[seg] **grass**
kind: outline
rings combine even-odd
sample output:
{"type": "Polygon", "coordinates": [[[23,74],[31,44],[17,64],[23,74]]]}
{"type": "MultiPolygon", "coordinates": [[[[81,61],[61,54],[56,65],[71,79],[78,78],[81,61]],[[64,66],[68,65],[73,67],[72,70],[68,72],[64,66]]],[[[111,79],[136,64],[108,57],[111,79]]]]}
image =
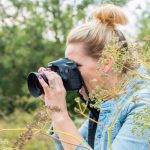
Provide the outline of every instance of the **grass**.
{"type": "MultiPolygon", "coordinates": [[[[5,117],[5,119],[0,118],[0,129],[6,129],[25,128],[27,124],[33,121],[34,119],[34,114],[32,113],[28,113],[20,111],[17,110],[16,112],[11,115],[7,117],[5,117]]],[[[46,150],[55,150],[54,145],[51,138],[50,140],[50,138],[43,135],[37,134],[37,135],[32,138],[34,139],[32,139],[27,143],[23,149],[26,150],[41,150],[39,149],[46,150]]],[[[17,139],[21,133],[20,131],[3,131],[5,132],[0,132],[0,150],[9,150],[13,149],[11,147],[12,145],[17,139]]]]}

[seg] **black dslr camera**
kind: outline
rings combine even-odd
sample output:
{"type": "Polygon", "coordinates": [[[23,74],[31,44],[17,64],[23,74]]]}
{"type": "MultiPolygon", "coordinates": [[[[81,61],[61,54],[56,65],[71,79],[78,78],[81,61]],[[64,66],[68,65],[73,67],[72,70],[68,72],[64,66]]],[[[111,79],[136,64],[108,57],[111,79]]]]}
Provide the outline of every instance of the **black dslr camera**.
{"type": "MultiPolygon", "coordinates": [[[[61,76],[64,86],[66,90],[67,91],[71,91],[78,90],[82,87],[83,83],[83,80],[75,62],[72,61],[67,58],[64,58],[51,62],[48,63],[48,67],[45,69],[50,69],[55,72],[59,75],[61,76]]],[[[44,93],[43,89],[39,82],[38,78],[40,75],[44,79],[47,84],[48,82],[48,81],[45,75],[42,73],[31,72],[29,75],[27,80],[28,84],[28,88],[32,96],[37,97],[44,93]]]]}

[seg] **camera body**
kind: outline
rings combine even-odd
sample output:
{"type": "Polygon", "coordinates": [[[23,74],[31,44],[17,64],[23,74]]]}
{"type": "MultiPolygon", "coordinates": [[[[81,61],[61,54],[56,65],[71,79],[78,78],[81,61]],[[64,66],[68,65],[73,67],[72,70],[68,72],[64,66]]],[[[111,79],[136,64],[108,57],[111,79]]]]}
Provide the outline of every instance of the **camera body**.
{"type": "MultiPolygon", "coordinates": [[[[70,60],[67,58],[62,58],[55,61],[51,62],[48,63],[48,67],[46,67],[46,69],[50,69],[58,74],[62,79],[64,86],[66,90],[66,91],[70,91],[79,90],[82,86],[83,84],[83,80],[81,75],[79,71],[75,62],[70,60]]],[[[43,89],[38,80],[38,76],[42,76],[42,77],[48,85],[48,81],[45,75],[42,73],[31,72],[29,75],[27,80],[28,84],[28,88],[32,96],[37,97],[44,93],[43,89]]]]}

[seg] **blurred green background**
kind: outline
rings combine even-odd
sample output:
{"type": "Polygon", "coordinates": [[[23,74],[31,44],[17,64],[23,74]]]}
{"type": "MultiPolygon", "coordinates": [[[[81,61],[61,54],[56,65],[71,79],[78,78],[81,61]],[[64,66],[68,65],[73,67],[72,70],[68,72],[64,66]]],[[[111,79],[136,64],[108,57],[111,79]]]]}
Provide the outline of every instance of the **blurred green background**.
{"type": "MultiPolygon", "coordinates": [[[[27,123],[34,119],[33,114],[36,110],[38,108],[42,106],[42,102],[37,98],[31,97],[28,91],[26,80],[29,72],[33,71],[37,71],[40,66],[47,66],[48,62],[55,60],[64,56],[66,37],[71,28],[79,23],[84,21],[86,16],[92,11],[95,5],[100,5],[104,3],[111,3],[119,5],[125,8],[125,11],[129,11],[131,3],[129,6],[130,1],[126,0],[1,0],[0,3],[0,129],[5,128],[18,128],[25,127],[27,123]]],[[[134,0],[135,4],[135,10],[141,11],[140,18],[138,13],[133,12],[136,22],[138,19],[138,27],[133,34],[135,38],[143,41],[144,38],[148,39],[150,34],[150,17],[148,7],[150,4],[147,0],[143,0],[144,6],[140,3],[136,5],[136,0],[134,0]]],[[[42,149],[43,150],[54,149],[51,139],[43,136],[37,136],[26,145],[25,149],[32,150],[42,149]]],[[[74,100],[76,93],[68,93],[67,100],[67,104],[70,114],[78,126],[82,121],[78,121],[80,116],[76,115],[74,111],[76,104],[74,100]]],[[[0,146],[4,139],[8,141],[9,146],[19,134],[18,132],[0,132],[0,146]]],[[[131,28],[127,28],[129,34],[130,32],[131,28]]]]}

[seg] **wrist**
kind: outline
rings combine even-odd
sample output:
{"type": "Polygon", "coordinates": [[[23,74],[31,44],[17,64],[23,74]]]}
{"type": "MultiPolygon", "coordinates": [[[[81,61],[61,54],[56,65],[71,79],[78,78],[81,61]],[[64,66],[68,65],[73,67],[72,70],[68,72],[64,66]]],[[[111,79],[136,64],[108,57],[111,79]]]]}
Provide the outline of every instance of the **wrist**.
{"type": "Polygon", "coordinates": [[[52,121],[53,123],[58,122],[56,123],[62,122],[70,118],[69,115],[67,111],[62,111],[64,112],[54,113],[52,116],[52,121]]]}
{"type": "Polygon", "coordinates": [[[67,109],[65,108],[62,109],[61,107],[57,106],[53,105],[55,106],[47,105],[45,105],[46,110],[49,116],[49,117],[53,120],[57,119],[55,120],[62,118],[69,116],[68,115],[67,109]]]}

